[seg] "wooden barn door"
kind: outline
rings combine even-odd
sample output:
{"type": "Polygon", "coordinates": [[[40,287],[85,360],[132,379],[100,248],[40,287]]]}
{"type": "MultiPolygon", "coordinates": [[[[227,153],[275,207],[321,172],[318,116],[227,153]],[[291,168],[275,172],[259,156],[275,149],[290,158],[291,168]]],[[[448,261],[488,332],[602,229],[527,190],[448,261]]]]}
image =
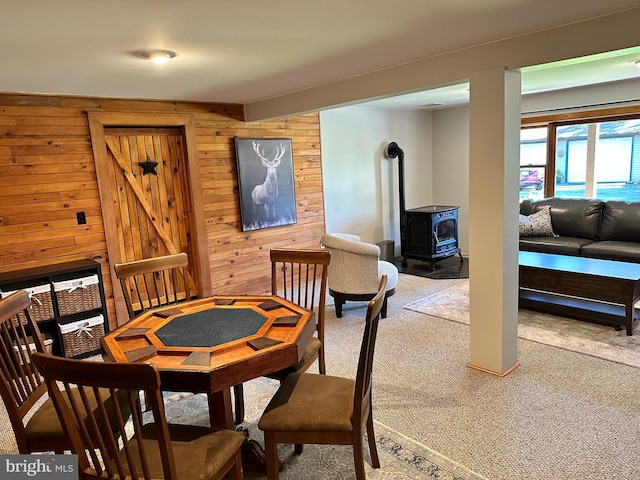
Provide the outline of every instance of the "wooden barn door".
{"type": "Polygon", "coordinates": [[[124,253],[123,262],[167,255],[182,252],[191,253],[189,224],[186,220],[191,210],[191,200],[187,194],[183,152],[180,130],[172,129],[107,128],[104,133],[110,161],[109,167],[114,188],[112,192],[115,208],[115,225],[120,243],[120,251],[124,253]]]}
{"type": "MultiPolygon", "coordinates": [[[[156,257],[181,252],[187,253],[189,257],[190,290],[187,296],[202,296],[201,275],[198,266],[199,252],[194,214],[194,201],[190,184],[188,157],[183,129],[178,127],[103,126],[103,135],[106,154],[102,160],[104,164],[97,170],[102,202],[107,197],[112,209],[105,224],[110,264],[156,257]]],[[[123,317],[120,286],[112,275],[119,325],[128,319],[123,317]]]]}

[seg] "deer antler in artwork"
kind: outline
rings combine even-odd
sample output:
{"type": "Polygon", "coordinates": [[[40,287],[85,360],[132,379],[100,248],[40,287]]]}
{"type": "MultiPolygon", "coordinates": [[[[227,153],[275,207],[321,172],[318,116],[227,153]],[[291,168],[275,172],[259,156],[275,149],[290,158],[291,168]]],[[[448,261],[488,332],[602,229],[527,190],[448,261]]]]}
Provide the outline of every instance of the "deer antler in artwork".
{"type": "Polygon", "coordinates": [[[276,148],[276,152],[275,156],[273,160],[269,160],[266,156],[264,150],[260,150],[260,142],[256,142],[252,142],[254,151],[258,156],[261,160],[264,166],[268,168],[271,167],[276,168],[279,164],[286,150],[285,146],[281,143],[276,148]]]}

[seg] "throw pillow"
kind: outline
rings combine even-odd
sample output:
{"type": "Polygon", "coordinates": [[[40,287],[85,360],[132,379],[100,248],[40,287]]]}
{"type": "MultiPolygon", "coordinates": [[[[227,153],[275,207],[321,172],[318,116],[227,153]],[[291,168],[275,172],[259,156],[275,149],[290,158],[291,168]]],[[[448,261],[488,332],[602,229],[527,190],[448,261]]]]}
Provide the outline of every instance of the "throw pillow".
{"type": "Polygon", "coordinates": [[[528,236],[555,236],[553,231],[550,210],[550,206],[545,206],[539,211],[528,216],[522,215],[519,216],[519,234],[521,237],[528,236]]]}

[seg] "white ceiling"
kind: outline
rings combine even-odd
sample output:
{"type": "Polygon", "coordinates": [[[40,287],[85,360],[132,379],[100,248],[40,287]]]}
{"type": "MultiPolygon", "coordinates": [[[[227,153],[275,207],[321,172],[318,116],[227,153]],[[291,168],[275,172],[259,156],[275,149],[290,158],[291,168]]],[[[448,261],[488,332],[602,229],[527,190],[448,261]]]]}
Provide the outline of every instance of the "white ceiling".
{"type": "MultiPolygon", "coordinates": [[[[525,34],[637,7],[638,0],[327,0],[313,2],[298,0],[108,0],[1,0],[0,11],[0,92],[17,92],[127,98],[160,99],[247,104],[438,54],[525,34]],[[139,53],[154,48],[173,50],[178,55],[165,65],[156,65],[139,57],[139,53]]],[[[523,72],[523,93],[640,77],[640,70],[631,63],[640,57],[640,48],[559,65],[530,68],[523,72]]],[[[467,84],[378,101],[377,105],[399,108],[427,108],[434,103],[454,104],[467,101],[467,84]]]]}

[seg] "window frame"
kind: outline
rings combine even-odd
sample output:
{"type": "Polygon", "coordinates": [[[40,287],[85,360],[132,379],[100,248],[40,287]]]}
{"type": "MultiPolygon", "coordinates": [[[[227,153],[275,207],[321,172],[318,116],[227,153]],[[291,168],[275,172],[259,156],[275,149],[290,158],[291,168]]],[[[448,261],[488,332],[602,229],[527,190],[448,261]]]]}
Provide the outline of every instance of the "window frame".
{"type": "MultiPolygon", "coordinates": [[[[562,126],[579,124],[600,123],[615,121],[634,120],[640,120],[640,105],[632,105],[634,106],[619,107],[595,110],[567,112],[538,116],[524,117],[521,120],[521,129],[547,126],[547,140],[546,163],[544,168],[545,174],[545,179],[549,178],[547,172],[556,172],[556,161],[557,129],[562,126]]],[[[554,182],[544,181],[544,197],[552,197],[555,193],[555,173],[553,174],[554,182]]]]}

